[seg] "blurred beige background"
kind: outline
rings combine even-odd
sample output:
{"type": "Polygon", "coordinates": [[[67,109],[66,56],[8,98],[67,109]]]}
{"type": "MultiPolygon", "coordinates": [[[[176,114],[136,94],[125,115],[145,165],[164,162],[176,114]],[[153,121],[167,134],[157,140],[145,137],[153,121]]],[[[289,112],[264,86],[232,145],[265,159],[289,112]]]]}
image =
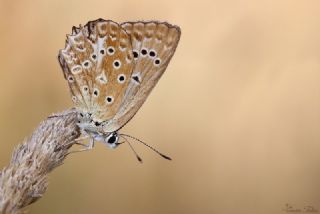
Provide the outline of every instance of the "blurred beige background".
{"type": "Polygon", "coordinates": [[[67,86],[56,58],[59,49],[64,47],[65,34],[71,32],[71,27],[100,17],[117,21],[160,19],[182,26],[182,37],[176,53],[166,72],[144,106],[135,117],[122,131],[142,139],[173,158],[172,163],[162,159],[142,145],[135,146],[144,160],[144,165],[138,163],[127,145],[113,151],[98,143],[93,151],[74,155],[51,174],[49,190],[42,199],[30,207],[30,213],[109,213],[122,214],[169,213],[200,214],[219,213],[266,213],[285,213],[285,203],[300,209],[310,205],[320,211],[320,83],[320,2],[315,0],[301,1],[296,0],[278,1],[216,1],[212,0],[182,1],[164,0],[160,1],[140,0],[105,1],[99,0],[84,1],[42,0],[19,1],[0,0],[0,130],[1,134],[0,155],[0,168],[8,164],[13,148],[27,136],[48,114],[72,107],[67,86]]]}

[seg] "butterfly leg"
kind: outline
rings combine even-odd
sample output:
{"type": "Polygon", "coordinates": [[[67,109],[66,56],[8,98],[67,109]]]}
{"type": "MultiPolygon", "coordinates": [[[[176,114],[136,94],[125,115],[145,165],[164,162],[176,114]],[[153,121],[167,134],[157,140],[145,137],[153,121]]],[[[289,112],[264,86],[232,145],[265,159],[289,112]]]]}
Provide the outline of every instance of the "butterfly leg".
{"type": "Polygon", "coordinates": [[[72,153],[82,152],[84,151],[91,150],[94,146],[94,138],[90,138],[89,144],[85,145],[87,144],[77,143],[76,144],[84,146],[85,148],[78,150],[69,152],[68,155],[72,153]]]}
{"type": "Polygon", "coordinates": [[[91,137],[89,143],[90,144],[84,145],[86,144],[82,144],[86,147],[85,148],[78,150],[80,152],[90,150],[94,147],[94,138],[91,137]]]}
{"type": "Polygon", "coordinates": [[[67,147],[71,146],[75,144],[80,145],[85,147],[89,146],[83,143],[78,142],[78,141],[82,141],[87,139],[91,136],[87,135],[86,135],[81,137],[80,137],[74,140],[76,142],[72,142],[64,146],[67,147]]]}
{"type": "Polygon", "coordinates": [[[86,147],[88,147],[88,145],[80,142],[78,141],[82,141],[87,139],[91,136],[88,135],[87,135],[80,137],[75,140],[76,142],[77,143],[73,143],[79,145],[86,147]]]}

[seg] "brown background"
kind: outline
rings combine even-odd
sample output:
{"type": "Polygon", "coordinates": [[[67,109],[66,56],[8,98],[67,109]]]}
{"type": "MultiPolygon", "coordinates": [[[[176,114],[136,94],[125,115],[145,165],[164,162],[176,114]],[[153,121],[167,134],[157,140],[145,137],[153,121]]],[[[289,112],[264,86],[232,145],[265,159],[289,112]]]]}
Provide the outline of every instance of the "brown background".
{"type": "Polygon", "coordinates": [[[0,0],[0,132],[1,136],[0,153],[0,167],[5,166],[9,161],[13,148],[20,142],[49,114],[72,106],[67,87],[56,58],[59,49],[64,47],[65,34],[71,32],[71,27],[100,17],[117,21],[158,19],[168,21],[181,26],[183,34],[178,49],[165,74],[145,104],[136,116],[122,131],[140,138],[172,157],[173,161],[169,162],[160,158],[152,152],[139,144],[135,146],[145,161],[142,165],[136,161],[128,146],[122,146],[116,150],[111,150],[99,143],[92,151],[74,155],[51,174],[49,190],[42,199],[30,207],[31,213],[158,213],[182,213],[187,214],[206,213],[283,213],[286,202],[299,209],[311,205],[320,210],[319,191],[320,169],[320,12],[320,2],[315,0],[299,1],[219,1],[207,0],[185,1],[162,0],[158,1],[142,0],[104,1],[100,0],[82,1],[71,0],[41,1],[18,1],[0,0]]]}

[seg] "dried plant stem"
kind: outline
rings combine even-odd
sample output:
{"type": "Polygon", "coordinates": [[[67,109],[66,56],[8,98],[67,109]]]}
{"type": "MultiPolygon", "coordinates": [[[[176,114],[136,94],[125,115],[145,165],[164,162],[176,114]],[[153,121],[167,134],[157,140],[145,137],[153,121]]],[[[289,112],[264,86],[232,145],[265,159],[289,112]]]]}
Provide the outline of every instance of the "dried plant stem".
{"type": "Polygon", "coordinates": [[[80,132],[76,124],[76,112],[72,109],[71,109],[49,117],[39,125],[30,137],[17,147],[13,153],[12,159],[9,165],[0,172],[0,213],[3,214],[10,213],[17,214],[23,212],[23,208],[41,198],[48,186],[48,173],[52,171],[55,167],[61,165],[68,154],[68,151],[75,141],[80,135],[80,132]]]}

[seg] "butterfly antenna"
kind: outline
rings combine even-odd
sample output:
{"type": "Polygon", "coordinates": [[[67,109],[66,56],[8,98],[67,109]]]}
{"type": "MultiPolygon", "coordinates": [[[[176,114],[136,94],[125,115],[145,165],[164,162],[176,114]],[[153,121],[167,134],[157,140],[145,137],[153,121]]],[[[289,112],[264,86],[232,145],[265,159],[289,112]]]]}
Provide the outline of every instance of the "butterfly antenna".
{"type": "Polygon", "coordinates": [[[127,142],[131,149],[134,153],[136,156],[136,157],[141,164],[143,162],[141,158],[137,153],[131,144],[128,140],[129,139],[127,139],[124,137],[120,135],[119,136],[121,137],[127,142]]]}
{"type": "Polygon", "coordinates": [[[163,154],[151,146],[147,144],[139,139],[129,135],[125,134],[118,134],[121,136],[125,139],[124,137],[128,137],[141,143],[146,146],[150,149],[152,150],[164,158],[168,160],[172,160],[171,158],[163,154]]]}

